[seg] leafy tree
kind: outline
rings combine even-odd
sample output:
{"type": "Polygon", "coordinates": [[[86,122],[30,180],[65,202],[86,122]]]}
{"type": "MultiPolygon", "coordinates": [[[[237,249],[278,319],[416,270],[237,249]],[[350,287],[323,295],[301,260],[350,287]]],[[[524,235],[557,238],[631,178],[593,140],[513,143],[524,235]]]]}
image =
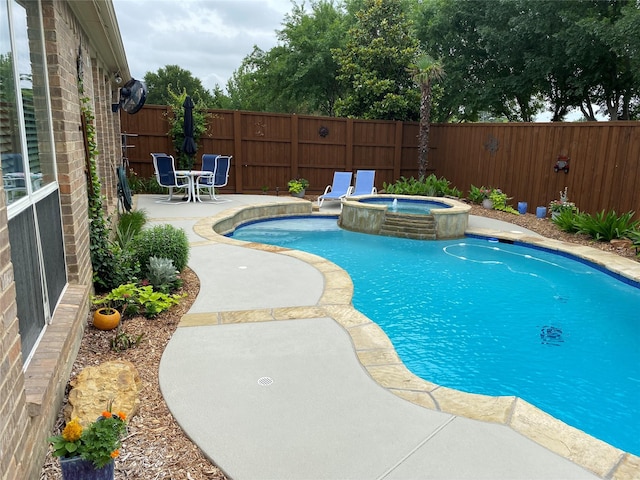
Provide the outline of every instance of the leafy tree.
{"type": "Polygon", "coordinates": [[[550,105],[554,120],[562,120],[570,110],[579,108],[588,120],[595,120],[597,106],[611,118],[633,118],[640,100],[638,72],[640,17],[638,5],[634,0],[536,0],[432,0],[418,5],[416,16],[418,36],[426,50],[442,57],[447,66],[447,78],[444,82],[444,94],[439,103],[439,114],[451,119],[474,120],[484,111],[513,120],[530,120],[542,108],[542,101],[550,105]]]}
{"type": "Polygon", "coordinates": [[[158,69],[157,73],[147,72],[144,77],[144,81],[147,86],[147,99],[145,103],[159,105],[170,105],[172,100],[171,92],[178,92],[187,91],[194,101],[194,103],[202,103],[207,106],[214,106],[213,98],[209,92],[203,86],[200,79],[193,77],[191,72],[176,65],[168,65],[163,68],[158,69]]]}
{"type": "Polygon", "coordinates": [[[574,41],[571,45],[575,50],[582,53],[583,64],[581,68],[590,67],[585,72],[591,99],[613,120],[622,119],[627,120],[631,119],[631,105],[640,101],[640,77],[638,70],[640,52],[638,38],[640,34],[640,7],[635,0],[613,0],[603,1],[592,0],[583,2],[581,14],[576,21],[576,27],[588,32],[581,43],[574,41]]]}
{"type": "Polygon", "coordinates": [[[417,10],[418,35],[426,50],[440,56],[447,65],[447,78],[444,82],[444,94],[440,101],[444,120],[453,119],[476,122],[483,111],[495,117],[505,117],[510,120],[530,121],[539,110],[537,73],[535,62],[531,62],[531,48],[538,44],[511,25],[510,21],[519,15],[519,6],[513,1],[475,0],[437,0],[421,5],[417,10]]]}
{"type": "Polygon", "coordinates": [[[285,95],[296,102],[300,111],[307,113],[318,113],[333,116],[335,103],[341,92],[339,83],[336,78],[338,66],[332,55],[330,50],[343,47],[346,36],[346,29],[344,21],[344,13],[337,9],[331,1],[322,0],[311,3],[311,12],[307,14],[302,6],[294,5],[292,13],[285,17],[284,28],[277,34],[284,47],[281,51],[283,58],[283,67],[280,82],[286,88],[277,90],[279,95],[285,95]]]}
{"type": "Polygon", "coordinates": [[[345,93],[336,103],[336,111],[337,115],[374,119],[391,119],[406,120],[417,119],[418,115],[419,94],[413,83],[407,68],[415,57],[419,44],[413,33],[411,23],[408,19],[405,10],[405,3],[401,0],[362,0],[363,9],[357,12],[354,26],[348,30],[348,37],[345,47],[332,50],[334,58],[339,65],[338,80],[344,85],[345,93]]]}
{"type": "Polygon", "coordinates": [[[612,29],[610,40],[614,48],[618,51],[625,52],[627,55],[629,63],[629,68],[633,75],[631,82],[633,86],[631,98],[627,97],[623,102],[623,110],[622,115],[618,115],[623,119],[640,120],[640,10],[640,6],[629,1],[622,9],[622,17],[615,24],[612,29]]]}
{"type": "Polygon", "coordinates": [[[432,113],[434,119],[441,122],[452,121],[477,121],[481,112],[485,111],[493,114],[483,92],[485,81],[483,73],[483,66],[487,57],[487,53],[483,46],[479,28],[485,13],[485,2],[464,0],[458,2],[447,0],[432,0],[418,5],[414,12],[414,22],[416,26],[416,34],[423,49],[443,61],[447,66],[447,78],[442,82],[444,86],[437,106],[432,113]]]}
{"type": "Polygon", "coordinates": [[[329,1],[323,0],[311,3],[311,12],[307,13],[303,6],[294,4],[292,12],[285,16],[282,30],[278,32],[279,45],[266,52],[255,46],[251,54],[244,58],[241,66],[233,75],[227,86],[233,107],[248,110],[283,112],[334,114],[334,104],[340,93],[339,85],[336,79],[337,65],[331,54],[331,49],[341,46],[345,37],[346,29],[343,23],[344,14],[329,1]]]}
{"type": "MultiPolygon", "coordinates": [[[[169,100],[168,104],[171,108],[172,114],[169,118],[169,134],[173,140],[178,169],[193,169],[194,159],[185,154],[182,150],[184,139],[184,109],[183,105],[187,96],[187,91],[183,89],[180,93],[174,91],[168,86],[168,92],[169,100]]],[[[202,135],[206,134],[207,124],[207,106],[200,100],[194,101],[193,118],[193,138],[197,146],[202,135]]]]}
{"type": "Polygon", "coordinates": [[[233,73],[232,78],[227,81],[227,91],[229,95],[232,108],[241,110],[262,111],[278,111],[268,108],[266,87],[266,83],[264,79],[264,73],[267,63],[264,51],[254,45],[252,53],[245,57],[242,62],[240,67],[233,73]]]}
{"type": "Polygon", "coordinates": [[[510,25],[513,30],[518,30],[522,38],[539,38],[529,49],[529,63],[537,66],[536,82],[540,91],[552,108],[554,120],[561,120],[571,108],[579,108],[587,120],[596,120],[594,107],[600,107],[600,111],[607,114],[611,120],[631,118],[630,105],[639,98],[637,67],[633,68],[633,60],[640,52],[634,39],[640,34],[638,8],[634,2],[626,0],[573,0],[558,2],[551,0],[532,2],[517,0],[518,15],[511,18],[510,25]]]}
{"type": "Polygon", "coordinates": [[[419,132],[418,165],[418,175],[420,179],[425,176],[428,163],[429,132],[431,112],[432,90],[432,84],[444,76],[444,68],[441,62],[424,53],[417,59],[416,63],[410,66],[409,70],[413,79],[420,87],[421,91],[419,132]]]}
{"type": "MultiPolygon", "coordinates": [[[[13,61],[12,52],[8,52],[5,54],[0,54],[0,100],[10,105],[15,105],[15,83],[13,73],[13,61]]],[[[4,124],[2,128],[6,128],[4,124]]]]}
{"type": "MultiPolygon", "coordinates": [[[[537,61],[544,40],[535,41],[537,37],[524,28],[520,19],[524,17],[529,8],[528,2],[508,1],[489,1],[485,2],[485,16],[481,24],[480,30],[484,49],[487,53],[486,61],[481,67],[481,76],[484,80],[483,93],[489,105],[489,110],[498,116],[502,115],[513,121],[531,122],[543,106],[540,95],[541,75],[537,61]]],[[[533,18],[526,26],[537,23],[537,18],[533,18]]]]}
{"type": "Polygon", "coordinates": [[[219,85],[216,85],[212,93],[213,95],[213,100],[211,105],[209,105],[210,108],[227,109],[231,109],[232,107],[231,100],[229,96],[224,93],[219,85]]]}

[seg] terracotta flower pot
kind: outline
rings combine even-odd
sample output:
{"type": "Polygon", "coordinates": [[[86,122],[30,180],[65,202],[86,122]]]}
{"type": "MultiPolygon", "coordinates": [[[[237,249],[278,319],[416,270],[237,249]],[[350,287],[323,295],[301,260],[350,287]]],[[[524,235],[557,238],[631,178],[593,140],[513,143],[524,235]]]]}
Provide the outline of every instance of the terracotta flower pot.
{"type": "Polygon", "coordinates": [[[119,325],[121,316],[117,310],[111,308],[105,307],[107,308],[101,308],[95,311],[93,319],[93,325],[97,328],[101,330],[110,330],[114,329],[119,325]]]}

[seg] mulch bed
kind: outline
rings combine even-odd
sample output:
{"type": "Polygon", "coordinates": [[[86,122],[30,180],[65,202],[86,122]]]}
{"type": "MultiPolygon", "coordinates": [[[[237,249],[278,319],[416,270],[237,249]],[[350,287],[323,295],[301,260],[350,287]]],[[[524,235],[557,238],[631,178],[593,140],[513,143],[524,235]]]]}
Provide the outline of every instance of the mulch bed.
{"type": "MultiPolygon", "coordinates": [[[[177,293],[187,295],[180,303],[152,320],[140,316],[123,320],[123,330],[133,337],[145,333],[139,346],[117,353],[110,350],[110,342],[116,331],[101,331],[92,326],[89,318],[78,356],[73,366],[72,379],[85,367],[97,365],[109,360],[122,359],[132,362],[138,370],[142,383],[140,398],[141,404],[139,413],[129,420],[128,434],[123,443],[120,456],[116,461],[115,479],[177,479],[200,480],[225,479],[224,474],[205,457],[197,447],[185,434],[170,413],[159,388],[158,371],[161,357],[182,316],[189,310],[199,291],[199,280],[193,271],[187,268],[181,275],[183,286],[177,293]]],[[[49,453],[43,466],[41,480],[61,479],[59,461],[49,453]]],[[[56,425],[56,434],[64,427],[65,419],[61,408],[56,425]]]]}

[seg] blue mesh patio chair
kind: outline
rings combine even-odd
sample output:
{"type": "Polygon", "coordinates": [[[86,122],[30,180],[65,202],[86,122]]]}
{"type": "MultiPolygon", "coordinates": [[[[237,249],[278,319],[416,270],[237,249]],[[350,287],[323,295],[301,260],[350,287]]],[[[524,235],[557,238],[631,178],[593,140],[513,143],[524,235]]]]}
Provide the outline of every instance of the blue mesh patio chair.
{"type": "Polygon", "coordinates": [[[202,158],[202,171],[207,173],[198,176],[195,181],[196,195],[196,199],[201,202],[200,191],[204,190],[208,191],[210,199],[221,202],[221,198],[216,197],[215,192],[215,188],[221,188],[227,185],[229,174],[232,156],[209,154],[204,154],[202,158]]]}
{"type": "Polygon", "coordinates": [[[157,181],[159,185],[169,190],[169,198],[164,202],[168,202],[172,201],[173,189],[184,189],[189,194],[190,181],[188,176],[184,175],[177,175],[175,168],[175,161],[173,156],[162,153],[152,153],[154,169],[157,181]]]}
{"type": "Polygon", "coordinates": [[[355,185],[354,187],[347,196],[371,195],[377,193],[377,189],[374,185],[375,174],[375,170],[358,170],[356,174],[355,185]]]}
{"type": "Polygon", "coordinates": [[[333,182],[332,185],[328,185],[325,189],[324,193],[317,198],[319,209],[325,200],[341,200],[347,196],[350,192],[352,187],[351,186],[352,172],[334,172],[333,182]]]}

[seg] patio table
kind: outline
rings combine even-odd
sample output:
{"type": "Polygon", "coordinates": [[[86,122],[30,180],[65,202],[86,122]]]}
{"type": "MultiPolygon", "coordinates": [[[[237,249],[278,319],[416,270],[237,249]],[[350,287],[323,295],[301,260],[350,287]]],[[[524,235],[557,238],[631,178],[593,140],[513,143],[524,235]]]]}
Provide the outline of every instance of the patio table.
{"type": "Polygon", "coordinates": [[[195,180],[197,177],[211,172],[199,170],[176,170],[175,172],[177,176],[183,176],[188,178],[188,194],[187,203],[192,202],[200,201],[196,194],[195,184],[195,180]]]}

